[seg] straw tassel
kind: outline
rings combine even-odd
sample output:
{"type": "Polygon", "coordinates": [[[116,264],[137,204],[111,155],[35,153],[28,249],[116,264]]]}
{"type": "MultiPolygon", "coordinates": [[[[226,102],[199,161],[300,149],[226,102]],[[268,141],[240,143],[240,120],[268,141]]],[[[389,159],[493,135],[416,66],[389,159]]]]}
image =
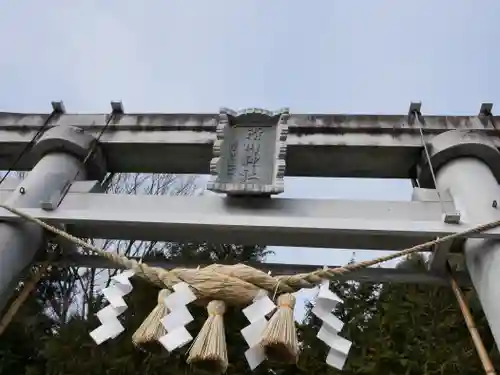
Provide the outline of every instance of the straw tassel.
{"type": "Polygon", "coordinates": [[[165,299],[171,292],[167,289],[162,289],[158,294],[158,303],[135,332],[132,337],[132,341],[135,346],[146,349],[156,349],[156,347],[160,347],[158,341],[159,338],[167,333],[166,330],[160,320],[169,313],[169,310],[165,304],[165,299]]]}
{"type": "Polygon", "coordinates": [[[262,339],[261,344],[264,348],[266,357],[271,361],[291,364],[296,363],[298,359],[299,349],[298,341],[293,312],[295,304],[295,298],[293,294],[286,293],[279,296],[277,301],[278,309],[270,319],[262,335],[262,339]]]}
{"type": "Polygon", "coordinates": [[[207,309],[209,315],[195,340],[190,348],[187,363],[198,367],[211,373],[224,373],[227,369],[228,365],[227,348],[226,341],[223,318],[226,309],[224,301],[214,300],[208,303],[207,309]]]}

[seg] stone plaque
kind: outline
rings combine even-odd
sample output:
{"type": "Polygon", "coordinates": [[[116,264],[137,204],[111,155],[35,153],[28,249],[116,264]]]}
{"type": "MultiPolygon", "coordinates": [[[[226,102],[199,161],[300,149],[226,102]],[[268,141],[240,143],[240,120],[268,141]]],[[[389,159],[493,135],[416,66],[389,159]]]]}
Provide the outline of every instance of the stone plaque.
{"type": "Polygon", "coordinates": [[[254,108],[236,112],[226,109],[220,111],[217,129],[217,136],[213,148],[213,158],[210,165],[211,179],[206,188],[211,191],[233,195],[265,195],[278,194],[284,191],[284,183],[283,179],[285,170],[286,140],[288,131],[287,122],[290,113],[285,109],[275,112],[254,108]]]}

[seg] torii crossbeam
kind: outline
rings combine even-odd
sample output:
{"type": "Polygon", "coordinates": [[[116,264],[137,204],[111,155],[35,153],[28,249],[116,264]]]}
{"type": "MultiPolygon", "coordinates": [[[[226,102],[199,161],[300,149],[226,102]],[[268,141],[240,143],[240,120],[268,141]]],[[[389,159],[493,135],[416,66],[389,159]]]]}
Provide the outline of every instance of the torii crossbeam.
{"type": "MultiPolygon", "coordinates": [[[[16,169],[31,171],[19,186],[1,186],[0,200],[41,219],[67,227],[75,235],[106,238],[172,240],[208,240],[218,242],[260,243],[276,245],[374,249],[397,249],[500,219],[499,205],[500,157],[496,117],[491,114],[491,106],[483,105],[479,114],[474,116],[423,116],[419,106],[412,106],[408,115],[289,115],[285,174],[292,176],[411,178],[416,186],[413,202],[387,202],[262,198],[184,197],[161,197],[108,195],[91,190],[92,181],[100,181],[107,172],[209,173],[214,140],[218,139],[217,114],[125,114],[114,107],[111,115],[69,115],[60,110],[49,115],[0,113],[0,169],[10,168],[19,153],[31,143],[35,146],[19,160],[16,169]],[[91,158],[86,158],[98,139],[98,146],[91,158]],[[424,144],[428,146],[428,155],[424,155],[424,144]]],[[[500,343],[500,279],[500,230],[493,229],[436,250],[431,272],[436,275],[443,270],[449,251],[463,250],[472,282],[477,290],[497,343],[500,343]]],[[[3,210],[0,214],[0,295],[4,294],[22,269],[32,262],[34,254],[43,244],[43,231],[37,227],[21,225],[15,216],[3,210]]]]}

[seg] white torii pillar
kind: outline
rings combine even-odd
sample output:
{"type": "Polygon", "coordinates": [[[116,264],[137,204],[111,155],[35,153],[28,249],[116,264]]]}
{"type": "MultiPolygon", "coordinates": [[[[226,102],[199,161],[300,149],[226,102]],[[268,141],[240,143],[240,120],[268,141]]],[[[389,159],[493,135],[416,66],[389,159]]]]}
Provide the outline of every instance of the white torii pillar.
{"type": "MultiPolygon", "coordinates": [[[[81,129],[70,126],[58,126],[50,129],[40,138],[28,155],[34,161],[38,161],[34,167],[4,203],[15,208],[41,208],[43,203],[57,207],[62,194],[75,179],[91,178],[101,180],[105,173],[105,166],[103,156],[97,147],[94,154],[84,166],[83,161],[87,155],[94,140],[92,136],[83,133],[81,129]]],[[[0,222],[0,310],[5,306],[18,282],[20,273],[30,265],[38,251],[46,245],[43,229],[36,224],[24,222],[14,223],[0,222]]]]}
{"type": "MultiPolygon", "coordinates": [[[[469,131],[459,131],[453,130],[441,134],[433,138],[428,145],[432,164],[436,178],[436,187],[440,192],[449,191],[461,216],[461,222],[472,222],[480,224],[491,222],[500,219],[500,187],[498,183],[500,179],[500,152],[488,138],[469,131]]],[[[496,343],[500,348],[500,240],[467,239],[464,244],[464,252],[466,264],[473,284],[476,290],[496,343]]],[[[425,155],[418,168],[420,186],[424,188],[435,187],[425,155]]]]}

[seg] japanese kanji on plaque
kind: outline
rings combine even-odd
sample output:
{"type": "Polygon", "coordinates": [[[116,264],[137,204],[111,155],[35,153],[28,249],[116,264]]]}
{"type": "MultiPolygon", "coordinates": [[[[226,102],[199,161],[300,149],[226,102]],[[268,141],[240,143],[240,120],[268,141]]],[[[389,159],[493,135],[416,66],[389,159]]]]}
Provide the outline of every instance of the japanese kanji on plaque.
{"type": "Polygon", "coordinates": [[[286,140],[288,131],[287,124],[289,113],[287,109],[274,112],[256,108],[252,108],[237,112],[225,108],[220,111],[216,138],[213,148],[213,157],[210,168],[212,177],[206,189],[216,192],[234,195],[265,195],[278,194],[284,191],[283,179],[285,170],[286,140]]]}

